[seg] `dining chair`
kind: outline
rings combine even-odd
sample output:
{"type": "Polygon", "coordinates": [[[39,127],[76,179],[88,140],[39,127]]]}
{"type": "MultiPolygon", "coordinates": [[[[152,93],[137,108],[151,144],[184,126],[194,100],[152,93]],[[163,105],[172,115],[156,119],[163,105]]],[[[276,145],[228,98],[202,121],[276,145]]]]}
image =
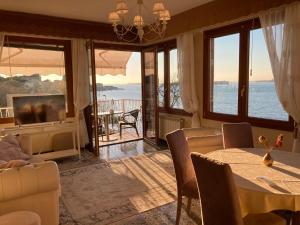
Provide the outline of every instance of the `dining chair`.
{"type": "Polygon", "coordinates": [[[167,142],[172,156],[175,171],[177,186],[177,204],[176,225],[179,224],[181,212],[182,204],[182,199],[184,196],[188,198],[188,211],[190,211],[191,199],[198,199],[199,197],[198,192],[195,175],[192,163],[190,156],[190,152],[188,148],[187,142],[183,130],[177,130],[166,135],[167,142]]]}
{"type": "Polygon", "coordinates": [[[251,124],[250,124],[246,122],[243,122],[239,123],[224,123],[222,124],[223,142],[224,148],[253,148],[254,146],[253,142],[253,138],[251,124]]]}
{"type": "Polygon", "coordinates": [[[202,225],[225,225],[223,224],[232,225],[285,225],[288,223],[282,218],[272,213],[258,214],[250,214],[243,218],[242,217],[237,190],[235,185],[231,168],[228,164],[210,159],[198,153],[192,153],[191,157],[196,176],[201,205],[202,225]]]}
{"type": "Polygon", "coordinates": [[[219,134],[217,135],[198,136],[186,137],[186,138],[188,146],[189,152],[196,152],[204,154],[208,153],[212,151],[223,149],[223,138],[221,134],[219,134]]]}

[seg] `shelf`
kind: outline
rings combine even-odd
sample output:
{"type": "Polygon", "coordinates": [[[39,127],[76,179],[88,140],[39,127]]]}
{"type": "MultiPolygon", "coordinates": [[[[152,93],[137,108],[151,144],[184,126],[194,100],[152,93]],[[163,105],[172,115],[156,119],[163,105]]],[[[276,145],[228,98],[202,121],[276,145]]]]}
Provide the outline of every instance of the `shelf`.
{"type": "Polygon", "coordinates": [[[55,159],[68,157],[72,156],[79,155],[79,152],[75,149],[66,149],[68,150],[63,150],[51,152],[38,154],[37,156],[41,158],[43,160],[51,160],[55,159]]]}

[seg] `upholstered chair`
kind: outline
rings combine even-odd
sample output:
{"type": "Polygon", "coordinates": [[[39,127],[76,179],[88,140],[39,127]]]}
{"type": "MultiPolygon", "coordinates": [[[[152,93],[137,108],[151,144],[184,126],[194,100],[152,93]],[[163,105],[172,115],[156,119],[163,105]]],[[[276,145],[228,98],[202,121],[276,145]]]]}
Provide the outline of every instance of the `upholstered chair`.
{"type": "Polygon", "coordinates": [[[167,142],[172,156],[176,176],[177,186],[177,207],[176,224],[179,224],[180,217],[181,213],[182,201],[183,196],[188,197],[188,211],[191,204],[191,199],[194,198],[198,199],[199,198],[196,181],[195,175],[187,144],[186,138],[184,134],[183,130],[177,130],[173,132],[166,135],[167,142]]]}
{"type": "Polygon", "coordinates": [[[226,224],[231,225],[285,225],[286,221],[282,218],[272,213],[249,215],[242,219],[237,191],[230,166],[227,164],[212,160],[198,153],[192,153],[191,156],[192,162],[194,166],[199,192],[201,204],[202,218],[202,225],[222,225],[226,224]]]}
{"type": "Polygon", "coordinates": [[[253,148],[253,138],[251,124],[244,122],[240,123],[223,123],[222,126],[223,140],[224,148],[253,148]]]}
{"type": "Polygon", "coordinates": [[[204,136],[215,135],[222,134],[222,133],[221,129],[212,128],[208,127],[199,127],[197,128],[182,128],[186,137],[197,137],[204,136]]]}
{"type": "Polygon", "coordinates": [[[189,151],[192,152],[196,152],[204,154],[208,153],[212,151],[223,149],[223,138],[221,134],[217,134],[219,135],[213,135],[194,137],[188,137],[186,138],[188,146],[189,151]]]}

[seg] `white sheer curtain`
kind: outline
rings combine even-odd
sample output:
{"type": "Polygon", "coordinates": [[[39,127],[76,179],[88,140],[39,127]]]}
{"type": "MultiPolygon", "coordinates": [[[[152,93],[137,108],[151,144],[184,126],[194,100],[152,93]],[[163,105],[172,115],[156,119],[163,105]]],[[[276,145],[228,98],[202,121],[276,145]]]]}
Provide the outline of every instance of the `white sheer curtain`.
{"type": "MultiPolygon", "coordinates": [[[[264,12],[259,15],[265,38],[267,45],[271,63],[277,94],[279,97],[280,101],[284,108],[293,118],[297,124],[299,129],[300,117],[300,3],[298,2],[279,8],[264,12]]],[[[293,149],[294,152],[300,152],[300,132],[296,132],[293,149]]]]}
{"type": "Polygon", "coordinates": [[[72,41],[72,51],[73,85],[73,91],[75,111],[76,122],[80,121],[79,122],[78,126],[80,138],[80,143],[81,147],[88,143],[88,136],[87,129],[83,113],[83,109],[88,106],[90,101],[89,94],[89,73],[88,54],[86,46],[86,40],[80,39],[76,39],[72,41]]]}
{"type": "Polygon", "coordinates": [[[194,63],[194,37],[193,33],[186,33],[177,37],[177,43],[178,65],[178,76],[179,80],[180,94],[184,110],[188,112],[193,114],[192,121],[192,127],[200,127],[200,120],[198,112],[199,106],[196,90],[195,74],[194,63]]]}

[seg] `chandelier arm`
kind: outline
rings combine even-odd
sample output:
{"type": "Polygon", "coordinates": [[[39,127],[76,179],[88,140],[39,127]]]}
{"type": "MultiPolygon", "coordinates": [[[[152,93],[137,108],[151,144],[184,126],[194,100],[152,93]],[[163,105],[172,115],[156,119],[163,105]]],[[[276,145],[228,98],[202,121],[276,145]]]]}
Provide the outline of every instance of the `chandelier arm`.
{"type": "Polygon", "coordinates": [[[149,29],[148,32],[145,32],[145,35],[147,35],[151,33],[155,33],[157,34],[161,37],[163,37],[163,36],[165,33],[165,31],[161,28],[161,24],[157,24],[159,25],[148,25],[149,29]]]}
{"type": "Polygon", "coordinates": [[[133,26],[130,26],[126,27],[122,25],[118,25],[116,28],[118,29],[114,32],[118,35],[125,35],[129,32],[133,32],[131,31],[132,27],[133,26]],[[121,26],[121,28],[118,28],[118,26],[121,26]]]}

